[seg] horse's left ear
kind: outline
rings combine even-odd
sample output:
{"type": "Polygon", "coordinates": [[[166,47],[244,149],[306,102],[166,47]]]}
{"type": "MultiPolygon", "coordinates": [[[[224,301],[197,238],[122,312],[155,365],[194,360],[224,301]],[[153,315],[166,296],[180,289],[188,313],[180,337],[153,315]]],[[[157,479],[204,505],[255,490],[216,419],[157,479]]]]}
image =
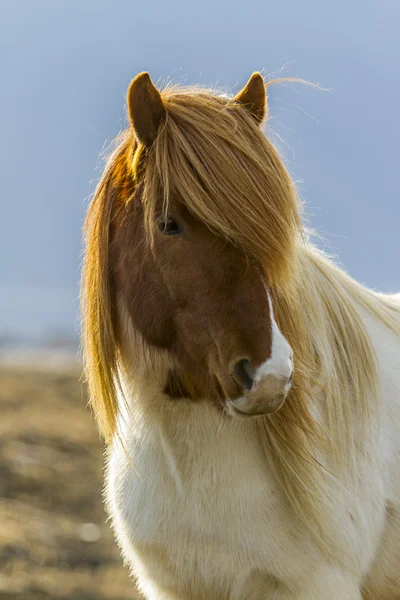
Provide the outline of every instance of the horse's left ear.
{"type": "Polygon", "coordinates": [[[146,71],[136,76],[132,81],[129,87],[127,97],[128,110],[131,123],[138,141],[142,143],[147,147],[151,146],[157,136],[160,124],[166,118],[166,110],[159,92],[152,82],[150,76],[146,71]]]}
{"type": "Polygon", "coordinates": [[[266,113],[266,91],[263,76],[258,72],[254,72],[243,89],[233,98],[234,101],[243,104],[248,110],[258,124],[262,122],[266,113]]]}

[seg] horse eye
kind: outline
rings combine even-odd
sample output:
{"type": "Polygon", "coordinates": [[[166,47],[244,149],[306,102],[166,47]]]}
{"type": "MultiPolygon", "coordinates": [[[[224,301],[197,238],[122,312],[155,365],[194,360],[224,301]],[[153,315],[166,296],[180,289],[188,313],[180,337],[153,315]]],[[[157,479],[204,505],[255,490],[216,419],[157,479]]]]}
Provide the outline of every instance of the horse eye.
{"type": "Polygon", "coordinates": [[[182,232],[181,228],[176,220],[170,217],[167,218],[158,220],[158,225],[159,229],[163,234],[168,235],[174,235],[181,234],[182,232]]]}

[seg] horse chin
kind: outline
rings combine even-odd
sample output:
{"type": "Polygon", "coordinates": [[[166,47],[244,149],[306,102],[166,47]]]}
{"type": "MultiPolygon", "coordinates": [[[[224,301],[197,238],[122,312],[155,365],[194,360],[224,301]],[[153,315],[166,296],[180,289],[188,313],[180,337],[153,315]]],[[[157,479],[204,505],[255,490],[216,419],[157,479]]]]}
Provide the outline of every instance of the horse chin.
{"type": "Polygon", "coordinates": [[[237,418],[244,418],[260,416],[277,412],[283,405],[285,401],[286,395],[281,394],[265,402],[254,402],[245,397],[241,397],[235,400],[225,399],[225,409],[228,415],[237,418]]]}

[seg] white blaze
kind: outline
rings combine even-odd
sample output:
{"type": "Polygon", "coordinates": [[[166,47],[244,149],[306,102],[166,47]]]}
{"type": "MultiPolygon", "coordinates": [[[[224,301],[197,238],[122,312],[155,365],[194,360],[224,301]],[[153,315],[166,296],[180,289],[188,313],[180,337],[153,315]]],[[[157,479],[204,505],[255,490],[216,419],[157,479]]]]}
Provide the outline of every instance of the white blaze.
{"type": "MultiPolygon", "coordinates": [[[[254,380],[255,385],[268,375],[273,375],[275,376],[289,379],[292,375],[293,369],[292,350],[288,342],[279,329],[274,316],[272,301],[270,294],[268,292],[268,297],[270,309],[270,316],[272,332],[272,337],[271,354],[270,358],[259,366],[255,373],[254,380]]],[[[288,382],[288,387],[290,387],[290,383],[288,382]]]]}

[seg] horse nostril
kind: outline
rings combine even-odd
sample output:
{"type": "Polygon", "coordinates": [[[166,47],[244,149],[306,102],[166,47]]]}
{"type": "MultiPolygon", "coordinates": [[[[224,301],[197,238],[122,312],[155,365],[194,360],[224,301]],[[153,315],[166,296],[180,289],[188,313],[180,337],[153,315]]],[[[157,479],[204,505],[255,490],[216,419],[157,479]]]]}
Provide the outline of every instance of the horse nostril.
{"type": "Polygon", "coordinates": [[[246,391],[250,391],[252,389],[254,376],[254,370],[251,365],[249,360],[243,359],[236,363],[233,369],[233,374],[236,379],[243,387],[246,391]]]}

